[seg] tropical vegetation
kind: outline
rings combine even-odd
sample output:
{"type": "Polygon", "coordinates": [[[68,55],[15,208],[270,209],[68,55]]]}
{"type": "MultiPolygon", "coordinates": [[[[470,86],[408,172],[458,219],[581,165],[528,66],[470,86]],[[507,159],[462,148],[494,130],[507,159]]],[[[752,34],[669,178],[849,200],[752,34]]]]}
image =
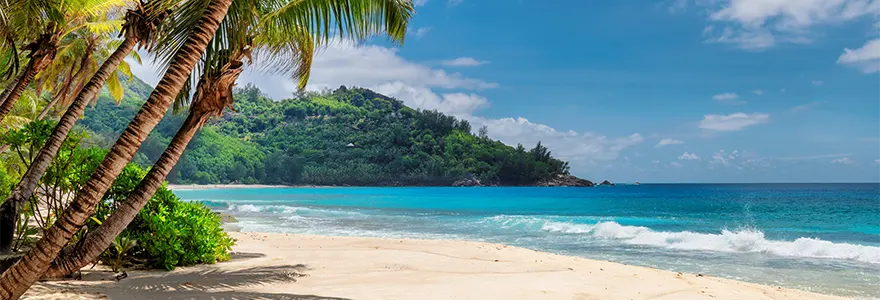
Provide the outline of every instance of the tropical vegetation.
{"type": "MultiPolygon", "coordinates": [[[[492,139],[479,129],[472,128],[469,122],[429,110],[418,110],[408,107],[398,100],[361,88],[341,87],[332,91],[302,93],[299,97],[276,101],[269,98],[252,84],[235,89],[235,109],[208,123],[190,144],[177,165],[169,174],[168,181],[179,184],[207,184],[236,183],[255,184],[369,186],[418,185],[448,186],[459,180],[473,177],[488,185],[536,185],[557,175],[569,173],[567,163],[553,157],[545,146],[538,144],[527,149],[521,145],[513,147],[492,139]]],[[[125,120],[135,113],[137,102],[133,96],[117,106],[108,96],[99,98],[96,106],[88,110],[81,125],[98,137],[111,137],[119,134],[125,120]]],[[[147,166],[158,160],[161,152],[184,120],[184,116],[169,112],[147,139],[136,156],[134,163],[147,166]]],[[[142,84],[135,79],[129,89],[137,91],[142,84]]],[[[103,146],[107,138],[97,138],[92,142],[103,146]]]]}
{"type": "Polygon", "coordinates": [[[396,100],[365,89],[341,87],[335,91],[305,92],[315,52],[335,40],[361,41],[380,34],[402,45],[413,10],[413,0],[0,0],[0,158],[0,254],[16,253],[17,261],[0,275],[0,299],[18,299],[38,278],[65,276],[92,262],[102,261],[116,272],[134,263],[168,269],[178,266],[226,260],[233,242],[220,227],[220,218],[201,203],[183,202],[167,189],[164,182],[306,184],[337,185],[448,185],[463,178],[504,185],[531,185],[568,172],[567,163],[554,158],[540,143],[530,150],[488,139],[486,127],[474,134],[469,122],[434,111],[415,110],[396,100]],[[267,98],[255,86],[234,89],[239,74],[253,64],[255,70],[289,75],[298,85],[298,96],[276,102],[267,98]],[[137,48],[155,58],[165,74],[153,88],[133,76],[127,60],[140,62],[137,48]]]}

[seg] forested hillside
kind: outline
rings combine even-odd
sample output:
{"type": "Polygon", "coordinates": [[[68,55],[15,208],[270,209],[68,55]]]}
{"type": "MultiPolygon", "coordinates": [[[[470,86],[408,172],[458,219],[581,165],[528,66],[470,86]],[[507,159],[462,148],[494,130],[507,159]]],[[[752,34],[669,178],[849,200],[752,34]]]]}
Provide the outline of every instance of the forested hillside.
{"type": "MultiPolygon", "coordinates": [[[[422,111],[407,107],[402,102],[365,89],[341,87],[335,91],[323,93],[309,93],[297,98],[275,102],[265,96],[253,85],[236,90],[235,112],[227,112],[223,117],[208,124],[194,140],[168,179],[172,183],[248,183],[304,185],[450,185],[461,179],[476,179],[485,184],[510,185],[534,185],[569,172],[567,163],[552,157],[548,149],[539,144],[529,150],[522,146],[512,147],[490,139],[484,133],[473,135],[470,123],[435,111],[422,111]]],[[[104,94],[78,124],[93,133],[90,142],[103,146],[111,144],[134,114],[150,88],[138,79],[129,82],[125,99],[119,106],[104,94]]],[[[157,159],[183,120],[183,116],[169,113],[145,142],[134,161],[147,167],[157,159]]]]}

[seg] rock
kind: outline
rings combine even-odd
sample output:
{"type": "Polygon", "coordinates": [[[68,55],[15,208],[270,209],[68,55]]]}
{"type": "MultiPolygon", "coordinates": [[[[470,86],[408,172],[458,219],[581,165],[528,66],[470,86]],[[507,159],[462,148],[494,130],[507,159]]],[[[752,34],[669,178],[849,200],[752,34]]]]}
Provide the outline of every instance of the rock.
{"type": "Polygon", "coordinates": [[[452,186],[457,187],[474,187],[483,186],[483,185],[480,181],[480,180],[472,176],[470,176],[467,178],[461,179],[453,183],[452,186]]]}
{"type": "Polygon", "coordinates": [[[593,187],[594,183],[588,180],[583,179],[576,177],[572,175],[564,174],[559,174],[554,177],[544,182],[537,183],[537,186],[554,187],[593,187]]]}
{"type": "Polygon", "coordinates": [[[216,212],[217,211],[213,212],[218,215],[221,219],[221,223],[223,224],[230,223],[237,223],[238,221],[235,217],[230,214],[226,213],[216,212]]]}
{"type": "Polygon", "coordinates": [[[614,184],[607,180],[602,181],[599,185],[602,186],[614,186],[614,184]]]}

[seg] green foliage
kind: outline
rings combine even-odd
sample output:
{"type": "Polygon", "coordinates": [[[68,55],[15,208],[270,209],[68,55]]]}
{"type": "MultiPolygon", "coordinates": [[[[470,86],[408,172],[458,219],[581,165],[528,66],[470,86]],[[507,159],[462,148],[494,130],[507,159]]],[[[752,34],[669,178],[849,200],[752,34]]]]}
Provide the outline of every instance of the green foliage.
{"type": "MultiPolygon", "coordinates": [[[[204,263],[212,263],[229,259],[229,254],[233,241],[221,228],[220,217],[201,203],[185,202],[180,199],[164,186],[162,185],[121,235],[138,242],[131,251],[132,257],[144,260],[154,267],[170,270],[176,267],[204,263]]],[[[100,211],[112,212],[117,204],[126,200],[147,172],[134,164],[128,164],[108,191],[98,208],[93,222],[99,223],[106,219],[106,215],[100,211]]]]}
{"type": "MultiPolygon", "coordinates": [[[[552,157],[547,148],[540,144],[531,149],[511,147],[488,137],[488,129],[483,128],[475,135],[469,122],[434,111],[413,110],[401,102],[366,89],[341,87],[335,91],[322,93],[306,92],[295,98],[275,102],[265,96],[252,84],[236,90],[235,112],[228,112],[220,118],[209,123],[194,139],[168,178],[169,182],[206,184],[227,183],[254,183],[300,185],[448,185],[463,178],[476,177],[485,183],[504,185],[531,185],[568,171],[567,163],[552,157]]],[[[181,124],[183,117],[169,113],[145,142],[136,159],[140,162],[156,160],[181,124]]],[[[114,138],[124,126],[116,117],[134,115],[134,109],[125,108],[127,104],[117,107],[108,98],[98,101],[98,107],[114,106],[115,111],[103,123],[103,113],[90,114],[94,117],[84,123],[88,129],[114,138]]]]}
{"type": "Polygon", "coordinates": [[[125,235],[120,235],[115,238],[110,247],[105,253],[105,258],[104,263],[111,266],[112,270],[116,272],[120,271],[123,266],[123,260],[128,252],[137,246],[137,241],[125,235]]]}
{"type": "Polygon", "coordinates": [[[176,197],[171,191],[163,187],[159,189],[147,205],[138,215],[127,230],[132,237],[140,242],[139,246],[142,250],[142,254],[150,258],[153,266],[171,270],[178,266],[184,266],[202,263],[211,263],[228,260],[230,251],[234,241],[222,230],[220,216],[213,212],[202,203],[185,202],[176,197]]]}
{"type": "MultiPolygon", "coordinates": [[[[126,259],[145,261],[152,266],[171,270],[177,266],[216,262],[228,259],[233,240],[222,230],[219,216],[213,213],[203,204],[182,201],[162,185],[133,221],[100,259],[118,271],[126,259]]],[[[32,197],[23,210],[16,234],[19,246],[26,246],[36,241],[35,236],[49,228],[74,194],[79,191],[103,159],[107,151],[100,148],[79,148],[83,140],[90,138],[82,130],[73,132],[65,141],[58,154],[39,182],[37,190],[40,197],[32,197]],[[43,207],[44,213],[34,213],[37,206],[43,207]],[[30,222],[37,226],[28,226],[30,222]]],[[[11,146],[0,166],[0,193],[7,194],[30,164],[39,149],[45,143],[55,123],[37,120],[18,130],[11,131],[0,140],[11,146]],[[6,165],[21,165],[12,169],[6,165]]],[[[68,245],[74,244],[87,234],[88,228],[96,228],[123,203],[148,172],[136,164],[129,163],[108,190],[83,228],[75,234],[68,245]]]]}
{"type": "Polygon", "coordinates": [[[12,176],[8,173],[6,163],[0,160],[0,204],[2,204],[8,196],[10,192],[14,185],[18,180],[12,176]]]}

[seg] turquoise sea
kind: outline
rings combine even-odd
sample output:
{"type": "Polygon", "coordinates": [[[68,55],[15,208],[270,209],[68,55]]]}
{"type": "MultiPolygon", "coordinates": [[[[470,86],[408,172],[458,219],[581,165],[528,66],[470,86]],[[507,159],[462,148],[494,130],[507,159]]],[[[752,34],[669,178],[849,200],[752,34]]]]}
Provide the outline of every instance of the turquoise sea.
{"type": "Polygon", "coordinates": [[[880,184],[648,184],[593,188],[284,188],[185,190],[174,191],[183,199],[202,201],[216,210],[228,212],[239,218],[242,231],[298,233],[327,235],[466,240],[498,242],[532,249],[676,271],[699,273],[777,286],[792,287],[824,293],[870,299],[880,297],[880,184]]]}

